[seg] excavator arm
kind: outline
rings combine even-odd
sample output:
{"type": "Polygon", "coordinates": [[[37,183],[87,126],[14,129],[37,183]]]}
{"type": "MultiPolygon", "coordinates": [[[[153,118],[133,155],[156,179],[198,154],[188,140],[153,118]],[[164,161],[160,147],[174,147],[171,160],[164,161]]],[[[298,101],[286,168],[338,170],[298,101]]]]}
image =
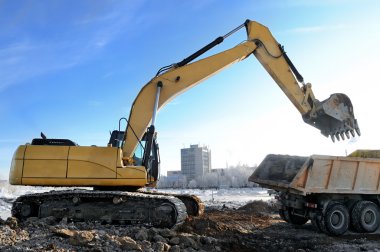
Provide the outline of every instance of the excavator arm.
{"type": "Polygon", "coordinates": [[[349,98],[343,94],[333,94],[326,100],[321,102],[314,98],[310,83],[304,84],[303,79],[287,56],[282,47],[274,38],[268,28],[256,22],[249,20],[224,36],[218,38],[182,61],[160,69],[156,76],[143,87],[135,99],[132,105],[127,126],[124,137],[123,157],[132,157],[136,147],[146,131],[153,137],[154,125],[157,111],[178,95],[186,91],[232,64],[245,59],[252,54],[256,57],[302,115],[305,122],[319,129],[323,135],[339,139],[345,135],[349,138],[349,132],[354,136],[354,130],[360,135],[359,127],[354,117],[352,105],[349,98]],[[227,37],[242,27],[246,28],[248,40],[230,49],[191,63],[190,62],[221,42],[227,37]],[[146,130],[150,124],[150,130],[146,130]]]}

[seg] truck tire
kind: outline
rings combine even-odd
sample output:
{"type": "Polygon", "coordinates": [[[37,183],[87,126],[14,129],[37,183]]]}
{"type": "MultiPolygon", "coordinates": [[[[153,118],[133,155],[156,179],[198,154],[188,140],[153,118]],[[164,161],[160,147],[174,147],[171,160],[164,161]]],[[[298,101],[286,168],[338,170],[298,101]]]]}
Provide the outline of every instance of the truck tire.
{"type": "Polygon", "coordinates": [[[314,227],[316,227],[318,231],[328,234],[328,232],[324,223],[324,218],[322,212],[323,211],[318,211],[316,215],[314,217],[311,222],[314,227]]]}
{"type": "Polygon", "coordinates": [[[317,215],[312,219],[311,220],[312,225],[320,232],[326,233],[327,231],[324,225],[323,220],[324,222],[322,215],[322,213],[321,213],[317,215]]]}
{"type": "Polygon", "coordinates": [[[321,220],[321,228],[329,235],[336,236],[343,235],[348,229],[350,220],[349,217],[349,212],[347,208],[344,204],[337,202],[331,202],[327,208],[326,212],[321,220]]]}
{"type": "Polygon", "coordinates": [[[380,222],[380,211],[378,206],[374,203],[370,201],[358,201],[354,206],[352,210],[351,215],[352,227],[353,227],[355,231],[363,233],[370,233],[374,232],[378,229],[380,222]]]}
{"type": "Polygon", "coordinates": [[[325,224],[325,220],[323,216],[321,216],[320,219],[317,219],[317,224],[319,228],[323,233],[328,234],[330,233],[328,231],[325,224]]]}

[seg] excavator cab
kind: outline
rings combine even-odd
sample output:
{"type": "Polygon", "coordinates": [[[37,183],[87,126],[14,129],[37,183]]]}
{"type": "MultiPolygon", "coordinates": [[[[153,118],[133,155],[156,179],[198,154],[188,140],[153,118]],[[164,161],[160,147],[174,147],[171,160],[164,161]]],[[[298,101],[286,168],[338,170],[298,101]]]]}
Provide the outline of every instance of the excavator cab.
{"type": "MultiPolygon", "coordinates": [[[[148,176],[154,180],[152,181],[157,181],[159,176],[160,162],[159,147],[156,139],[157,135],[154,127],[150,126],[147,130],[143,136],[139,141],[135,151],[132,158],[134,165],[139,166],[145,166],[148,176]]],[[[120,131],[120,121],[125,118],[121,118],[119,122],[119,130],[112,131],[108,145],[113,147],[122,148],[124,139],[125,131],[120,131]]]]}

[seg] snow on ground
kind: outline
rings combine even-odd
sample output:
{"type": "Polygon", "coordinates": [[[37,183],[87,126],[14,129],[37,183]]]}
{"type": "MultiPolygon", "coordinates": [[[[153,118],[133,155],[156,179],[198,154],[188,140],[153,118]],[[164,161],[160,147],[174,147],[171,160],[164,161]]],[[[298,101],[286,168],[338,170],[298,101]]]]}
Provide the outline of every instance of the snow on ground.
{"type": "Polygon", "coordinates": [[[267,189],[257,188],[229,188],[227,189],[207,189],[203,190],[199,189],[159,189],[158,192],[172,193],[181,194],[192,194],[198,196],[204,202],[206,206],[224,206],[231,208],[235,207],[236,208],[244,205],[251,201],[258,200],[268,201],[273,200],[273,196],[269,196],[267,189]]]}
{"type": "Polygon", "coordinates": [[[8,181],[0,180],[0,218],[5,219],[11,216],[11,211],[12,201],[18,197],[25,194],[45,192],[53,190],[66,190],[69,188],[65,187],[56,187],[24,186],[14,186],[9,184],[8,181]]]}
{"type": "MultiPolygon", "coordinates": [[[[203,190],[199,189],[165,189],[153,190],[157,192],[180,194],[192,194],[200,197],[206,206],[215,207],[220,207],[224,205],[229,208],[237,208],[246,204],[251,201],[258,200],[269,201],[274,198],[268,194],[266,189],[258,188],[229,188],[227,189],[207,189],[203,190]]],[[[12,201],[18,197],[25,194],[44,192],[54,190],[67,190],[67,187],[44,187],[22,186],[15,186],[9,185],[8,181],[0,181],[0,218],[5,219],[11,215],[11,209],[12,201]]]]}

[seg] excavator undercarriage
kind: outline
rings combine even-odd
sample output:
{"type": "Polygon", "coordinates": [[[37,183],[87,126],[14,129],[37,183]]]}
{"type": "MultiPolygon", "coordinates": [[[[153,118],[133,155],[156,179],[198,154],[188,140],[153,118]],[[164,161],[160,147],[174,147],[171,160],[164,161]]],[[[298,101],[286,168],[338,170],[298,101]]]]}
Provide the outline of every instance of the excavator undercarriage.
{"type": "Polygon", "coordinates": [[[42,218],[52,216],[59,220],[65,218],[71,221],[96,221],[109,224],[119,224],[123,225],[134,224],[138,224],[163,228],[175,228],[184,222],[187,216],[197,216],[203,214],[204,206],[200,199],[193,195],[181,194],[183,195],[166,194],[141,192],[99,191],[94,191],[82,189],[74,189],[76,190],[54,191],[24,195],[16,199],[12,208],[12,215],[23,221],[31,217],[35,217],[42,218]]]}
{"type": "Polygon", "coordinates": [[[37,217],[42,218],[52,216],[58,219],[66,218],[72,221],[97,221],[109,224],[142,224],[156,227],[167,228],[174,228],[182,223],[187,218],[186,206],[181,200],[173,196],[154,194],[122,192],[118,191],[102,191],[80,190],[69,190],[65,191],[54,191],[43,193],[25,195],[20,197],[14,202],[12,210],[12,215],[22,220],[32,217],[37,217]]]}

